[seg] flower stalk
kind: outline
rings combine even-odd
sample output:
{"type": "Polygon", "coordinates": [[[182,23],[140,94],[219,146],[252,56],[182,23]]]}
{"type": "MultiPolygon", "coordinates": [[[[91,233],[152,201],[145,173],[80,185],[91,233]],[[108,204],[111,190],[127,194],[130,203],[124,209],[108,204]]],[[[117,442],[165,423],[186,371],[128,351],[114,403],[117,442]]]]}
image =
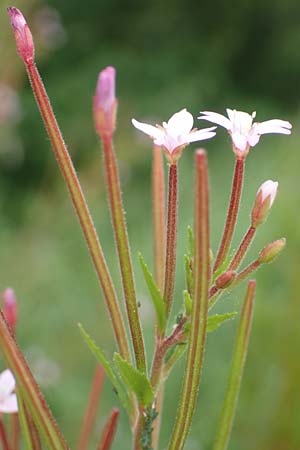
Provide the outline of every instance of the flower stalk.
{"type": "Polygon", "coordinates": [[[253,316],[254,299],[256,282],[252,280],[249,281],[246,295],[243,306],[232,359],[228,383],[220,420],[213,450],[225,450],[227,449],[234,418],[242,377],[247,354],[253,316]]]}
{"type": "Polygon", "coordinates": [[[97,448],[97,450],[110,450],[111,446],[113,442],[117,427],[119,415],[119,410],[116,408],[114,408],[111,413],[106,423],[103,431],[102,434],[100,442],[97,448]]]}
{"type": "Polygon", "coordinates": [[[203,361],[206,333],[206,327],[208,307],[208,293],[210,277],[209,236],[209,192],[206,153],[202,150],[198,150],[195,157],[196,171],[195,200],[195,272],[194,290],[195,294],[193,299],[191,321],[191,327],[187,353],[187,359],[183,383],[177,416],[171,437],[168,450],[182,450],[186,441],[189,432],[198,394],[201,372],[203,361]]]}
{"type": "Polygon", "coordinates": [[[236,270],[240,265],[255,235],[256,229],[256,228],[251,225],[245,235],[238,249],[229,266],[229,270],[236,270]]]}

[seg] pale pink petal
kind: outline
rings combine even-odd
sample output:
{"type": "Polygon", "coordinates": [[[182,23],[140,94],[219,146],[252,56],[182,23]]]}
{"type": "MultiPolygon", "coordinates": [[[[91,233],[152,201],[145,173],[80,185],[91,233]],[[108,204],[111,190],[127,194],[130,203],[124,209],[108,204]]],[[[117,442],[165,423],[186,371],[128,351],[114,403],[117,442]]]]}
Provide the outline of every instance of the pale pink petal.
{"type": "Polygon", "coordinates": [[[259,193],[261,190],[262,196],[262,201],[264,201],[269,195],[270,197],[270,207],[271,207],[276,197],[278,188],[278,182],[274,182],[273,180],[267,180],[261,185],[258,191],[259,193]]]}
{"type": "Polygon", "coordinates": [[[248,135],[248,142],[251,147],[254,147],[259,142],[260,138],[260,134],[254,133],[253,135],[252,133],[248,135]]]}
{"type": "Polygon", "coordinates": [[[5,400],[0,402],[0,412],[3,413],[14,413],[18,412],[18,407],[17,398],[16,394],[12,394],[6,398],[5,399],[5,400]]]}
{"type": "Polygon", "coordinates": [[[177,135],[185,135],[189,133],[193,127],[193,124],[194,120],[192,114],[190,113],[185,109],[184,109],[174,114],[169,120],[167,124],[167,129],[173,136],[176,132],[177,135]]]}
{"type": "Polygon", "coordinates": [[[134,126],[134,127],[148,135],[153,138],[158,139],[162,138],[164,136],[164,132],[160,129],[151,125],[143,123],[140,122],[134,119],[132,119],[132,123],[134,126]]]}
{"type": "Polygon", "coordinates": [[[204,115],[203,116],[199,116],[198,119],[203,120],[205,120],[214,123],[223,127],[227,129],[227,130],[231,129],[231,123],[229,119],[222,115],[218,113],[207,111],[202,111],[199,113],[204,115]]]}
{"type": "Polygon", "coordinates": [[[248,142],[246,136],[239,133],[232,133],[231,136],[233,142],[236,148],[241,151],[245,151],[247,147],[248,142]]]}
{"type": "Polygon", "coordinates": [[[0,384],[1,398],[3,398],[9,395],[15,388],[15,379],[12,373],[9,369],[5,369],[0,375],[0,384]]]}
{"type": "Polygon", "coordinates": [[[192,132],[188,135],[188,142],[195,142],[197,141],[209,139],[215,136],[216,134],[213,130],[217,129],[215,128],[217,127],[212,127],[204,129],[203,129],[192,132]]]}
{"type": "Polygon", "coordinates": [[[255,132],[262,135],[263,134],[274,133],[287,134],[291,134],[291,130],[292,126],[289,122],[277,119],[272,119],[274,120],[270,120],[259,123],[255,123],[254,126],[255,132]]]}

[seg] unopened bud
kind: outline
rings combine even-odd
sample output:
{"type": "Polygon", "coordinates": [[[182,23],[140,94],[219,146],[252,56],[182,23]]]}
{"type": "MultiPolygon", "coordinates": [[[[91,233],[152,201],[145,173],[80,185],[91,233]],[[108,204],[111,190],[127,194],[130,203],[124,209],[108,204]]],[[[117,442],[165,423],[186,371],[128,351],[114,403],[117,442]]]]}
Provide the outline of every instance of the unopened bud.
{"type": "Polygon", "coordinates": [[[285,238],[281,238],[281,239],[275,241],[267,245],[261,252],[257,261],[261,264],[267,263],[271,263],[281,252],[284,248],[286,244],[286,240],[285,238]]]}
{"type": "Polygon", "coordinates": [[[31,32],[23,15],[20,10],[14,7],[9,7],[8,12],[14,32],[15,36],[16,44],[18,53],[25,63],[25,64],[29,65],[34,62],[34,45],[32,36],[31,32]]]}
{"type": "Polygon", "coordinates": [[[3,299],[3,312],[7,321],[12,329],[13,330],[14,330],[16,325],[18,313],[18,309],[17,302],[14,290],[10,288],[8,288],[2,293],[3,299]]]}
{"type": "Polygon", "coordinates": [[[267,218],[269,213],[277,194],[278,187],[278,183],[271,180],[266,180],[260,187],[257,193],[255,202],[254,206],[252,210],[252,226],[256,228],[263,223],[264,223],[267,218]]]}
{"type": "Polygon", "coordinates": [[[227,270],[229,271],[225,272],[218,277],[217,278],[215,282],[216,287],[219,289],[224,289],[230,286],[235,279],[237,275],[237,273],[236,272],[232,270],[227,270]]]}
{"type": "Polygon", "coordinates": [[[116,72],[114,68],[110,66],[100,72],[96,89],[96,94],[94,98],[94,116],[95,126],[96,130],[102,138],[105,136],[111,136],[115,129],[116,121],[116,117],[117,101],[115,95],[115,80],[116,72]]]}

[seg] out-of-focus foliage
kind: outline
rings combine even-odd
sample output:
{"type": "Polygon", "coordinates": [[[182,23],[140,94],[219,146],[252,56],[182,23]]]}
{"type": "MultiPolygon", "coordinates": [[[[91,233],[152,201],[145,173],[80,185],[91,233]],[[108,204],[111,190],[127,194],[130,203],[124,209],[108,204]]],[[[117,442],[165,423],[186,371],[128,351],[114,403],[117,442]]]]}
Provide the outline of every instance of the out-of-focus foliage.
{"type": "MultiPolygon", "coordinates": [[[[119,107],[119,124],[116,141],[139,297],[148,347],[151,348],[153,312],[136,254],[141,250],[152,271],[150,192],[151,142],[131,127],[130,117],[157,122],[166,119],[185,106],[196,116],[200,110],[211,109],[222,113],[227,106],[248,111],[257,110],[257,121],[276,117],[289,120],[294,124],[293,136],[265,136],[248,157],[245,188],[235,246],[249,224],[249,215],[257,189],[263,181],[270,178],[279,181],[279,194],[268,221],[259,232],[248,259],[254,258],[265,244],[283,236],[287,236],[287,247],[283,255],[272,265],[264,267],[258,274],[258,286],[253,332],[230,450],[298,450],[300,446],[299,416],[300,380],[299,346],[299,295],[300,219],[297,206],[300,202],[299,185],[299,135],[297,121],[299,102],[300,56],[299,3],[295,0],[212,1],[198,1],[78,0],[15,0],[15,5],[23,10],[32,26],[37,46],[37,60],[59,121],[86,191],[114,280],[118,277],[110,219],[106,205],[101,156],[93,128],[91,105],[98,71],[110,64],[117,67],[119,107]]],[[[8,1],[2,0],[0,15],[0,249],[0,291],[10,284],[15,288],[20,301],[19,340],[70,443],[74,444],[94,362],[81,339],[76,324],[79,320],[103,348],[112,354],[114,349],[109,322],[87,252],[28,85],[24,68],[15,51],[13,38],[5,11],[8,1]]],[[[208,337],[203,383],[188,450],[210,449],[227,376],[236,322],[232,320],[208,337]]],[[[219,130],[216,138],[207,144],[211,181],[212,213],[212,245],[215,252],[223,224],[233,162],[229,139],[224,130],[219,130]]],[[[192,224],[193,146],[185,151],[180,164],[180,201],[178,282],[176,288],[178,306],[174,313],[178,313],[184,283],[183,256],[186,249],[186,226],[192,224]]],[[[167,394],[161,449],[165,446],[173,421],[181,379],[179,366],[173,373],[167,394]]],[[[107,382],[99,418],[98,438],[105,416],[117,399],[107,382]]],[[[216,308],[216,313],[238,310],[245,287],[232,298],[228,297],[216,308]]],[[[122,417],[115,448],[129,448],[129,426],[122,417]]]]}

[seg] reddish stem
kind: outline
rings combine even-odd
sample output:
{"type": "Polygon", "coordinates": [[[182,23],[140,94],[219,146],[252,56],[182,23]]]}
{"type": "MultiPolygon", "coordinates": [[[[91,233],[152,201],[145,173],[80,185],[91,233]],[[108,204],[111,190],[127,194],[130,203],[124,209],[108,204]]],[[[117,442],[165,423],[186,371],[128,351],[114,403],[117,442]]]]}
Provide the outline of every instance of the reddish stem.
{"type": "Polygon", "coordinates": [[[166,249],[165,236],[165,192],[163,157],[162,152],[160,147],[154,145],[153,154],[152,177],[152,204],[153,218],[154,250],[154,273],[156,282],[161,292],[163,292],[164,282],[164,275],[165,253],[166,249]]]}
{"type": "Polygon", "coordinates": [[[99,444],[97,448],[97,450],[110,450],[111,446],[113,442],[117,427],[119,414],[119,410],[115,408],[116,409],[113,409],[109,418],[103,430],[101,439],[99,444]]]}
{"type": "Polygon", "coordinates": [[[164,298],[168,314],[170,313],[173,297],[175,276],[176,260],[177,223],[178,197],[177,167],[177,164],[175,163],[170,165],[169,172],[169,180],[168,203],[167,231],[166,248],[165,276],[164,293],[164,298]]]}
{"type": "Polygon", "coordinates": [[[0,439],[3,449],[4,450],[10,450],[10,447],[8,442],[7,433],[1,416],[0,418],[0,439]]]}
{"type": "Polygon", "coordinates": [[[216,258],[213,271],[215,272],[221,265],[226,258],[227,255],[230,248],[231,243],[236,224],[241,195],[243,183],[244,171],[244,159],[237,158],[235,168],[233,180],[232,185],[231,196],[228,210],[227,217],[221,241],[216,258]]]}
{"type": "Polygon", "coordinates": [[[12,450],[18,450],[19,448],[19,438],[20,432],[19,434],[20,429],[18,413],[16,413],[11,415],[11,432],[12,436],[11,443],[12,450]]]}
{"type": "Polygon", "coordinates": [[[241,243],[233,259],[230,264],[228,270],[235,270],[238,268],[242,261],[254,237],[256,231],[255,227],[250,226],[241,243]]]}
{"type": "Polygon", "coordinates": [[[234,282],[233,285],[235,285],[240,282],[247,278],[251,273],[258,269],[261,264],[258,260],[255,260],[241,272],[239,273],[234,282]]]}
{"type": "Polygon", "coordinates": [[[37,428],[29,411],[23,400],[21,399],[23,403],[23,407],[26,420],[32,448],[32,450],[41,450],[42,448],[40,437],[37,428]]]}
{"type": "Polygon", "coordinates": [[[80,450],[86,450],[90,437],[93,426],[95,422],[97,411],[99,401],[101,394],[104,378],[104,371],[102,367],[98,365],[95,372],[92,383],[91,387],[88,401],[84,417],[82,423],[82,425],[79,437],[77,449],[80,450]]]}
{"type": "Polygon", "coordinates": [[[144,344],[141,325],[138,311],[135,286],[129,244],[125,214],[123,208],[118,170],[116,158],[113,146],[112,137],[107,136],[102,138],[106,177],[110,207],[115,237],[119,259],[122,278],[123,288],[126,304],[127,313],[135,355],[136,363],[138,369],[146,373],[146,361],[144,344]]]}

